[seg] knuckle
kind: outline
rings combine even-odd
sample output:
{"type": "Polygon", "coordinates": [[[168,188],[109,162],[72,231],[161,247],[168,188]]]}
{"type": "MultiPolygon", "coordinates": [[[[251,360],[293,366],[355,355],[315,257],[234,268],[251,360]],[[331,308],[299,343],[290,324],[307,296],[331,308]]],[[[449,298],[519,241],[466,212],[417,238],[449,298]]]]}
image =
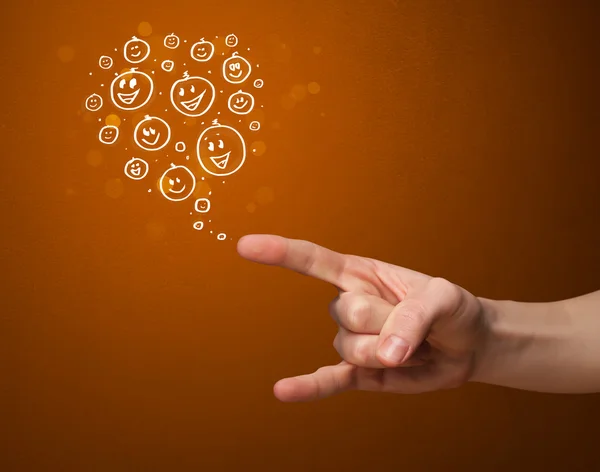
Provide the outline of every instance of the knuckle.
{"type": "Polygon", "coordinates": [[[434,293],[438,301],[440,308],[445,312],[451,313],[455,312],[462,303],[463,297],[463,291],[455,284],[441,277],[434,277],[429,282],[431,291],[434,293]]]}
{"type": "Polygon", "coordinates": [[[446,279],[439,277],[435,277],[430,279],[429,283],[432,290],[443,298],[449,298],[447,297],[455,298],[459,294],[459,290],[457,286],[451,282],[446,279]]]}
{"type": "Polygon", "coordinates": [[[362,297],[354,297],[351,304],[349,306],[347,312],[347,320],[349,327],[352,331],[359,332],[367,328],[371,317],[371,307],[367,300],[362,297]]]}
{"type": "Polygon", "coordinates": [[[366,365],[369,359],[369,353],[367,348],[366,343],[357,341],[352,350],[352,363],[356,365],[366,365]]]}
{"type": "Polygon", "coordinates": [[[402,321],[409,326],[413,326],[417,327],[423,324],[426,320],[427,313],[424,305],[421,301],[417,300],[411,300],[410,302],[401,313],[402,321]]]}

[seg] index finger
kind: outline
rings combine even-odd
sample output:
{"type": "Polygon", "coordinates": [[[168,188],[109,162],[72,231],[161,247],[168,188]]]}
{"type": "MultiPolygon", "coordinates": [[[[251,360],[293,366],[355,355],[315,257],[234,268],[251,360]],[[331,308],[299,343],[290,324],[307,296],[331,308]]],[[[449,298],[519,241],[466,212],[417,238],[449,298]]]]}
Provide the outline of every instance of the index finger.
{"type": "Polygon", "coordinates": [[[254,262],[286,268],[305,275],[313,277],[332,284],[343,290],[346,283],[345,278],[346,256],[308,241],[289,239],[274,235],[249,235],[241,238],[237,244],[238,253],[243,257],[254,262]]]}

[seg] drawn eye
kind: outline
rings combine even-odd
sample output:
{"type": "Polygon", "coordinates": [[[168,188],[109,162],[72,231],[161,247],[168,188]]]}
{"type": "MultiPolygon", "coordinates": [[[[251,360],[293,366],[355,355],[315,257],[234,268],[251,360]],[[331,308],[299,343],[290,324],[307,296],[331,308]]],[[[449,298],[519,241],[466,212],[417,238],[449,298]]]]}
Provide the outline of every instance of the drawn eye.
{"type": "Polygon", "coordinates": [[[176,178],[176,182],[178,183],[182,183],[181,182],[180,178],[176,178]]]}
{"type": "Polygon", "coordinates": [[[157,134],[156,133],[155,129],[151,128],[150,129],[150,133],[153,135],[157,134]]]}
{"type": "Polygon", "coordinates": [[[222,140],[219,140],[219,148],[222,149],[224,148],[224,144],[222,140]]]}
{"type": "Polygon", "coordinates": [[[210,152],[214,151],[215,147],[213,142],[209,142],[208,148],[210,152]]]}
{"type": "Polygon", "coordinates": [[[190,91],[192,94],[195,93],[195,88],[193,84],[190,89],[190,91]]]}
{"type": "Polygon", "coordinates": [[[184,91],[183,87],[181,87],[179,91],[179,96],[183,97],[185,92],[184,91]]]}
{"type": "Polygon", "coordinates": [[[126,80],[124,79],[122,79],[119,84],[120,88],[122,89],[124,88],[126,84],[126,80]]]}
{"type": "Polygon", "coordinates": [[[144,136],[149,137],[150,135],[149,131],[145,128],[144,127],[143,131],[142,131],[144,136]]]}
{"type": "Polygon", "coordinates": [[[169,183],[172,187],[175,183],[173,179],[170,179],[169,182],[169,183]]]}

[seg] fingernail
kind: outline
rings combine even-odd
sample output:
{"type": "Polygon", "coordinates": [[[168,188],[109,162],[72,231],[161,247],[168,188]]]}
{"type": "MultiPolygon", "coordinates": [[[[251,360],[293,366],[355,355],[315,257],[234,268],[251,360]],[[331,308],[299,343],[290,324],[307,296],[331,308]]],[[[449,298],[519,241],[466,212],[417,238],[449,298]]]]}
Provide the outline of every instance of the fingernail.
{"type": "Polygon", "coordinates": [[[404,340],[394,335],[388,337],[380,348],[379,351],[380,356],[390,362],[397,363],[401,363],[404,359],[408,353],[409,347],[408,343],[404,340]]]}

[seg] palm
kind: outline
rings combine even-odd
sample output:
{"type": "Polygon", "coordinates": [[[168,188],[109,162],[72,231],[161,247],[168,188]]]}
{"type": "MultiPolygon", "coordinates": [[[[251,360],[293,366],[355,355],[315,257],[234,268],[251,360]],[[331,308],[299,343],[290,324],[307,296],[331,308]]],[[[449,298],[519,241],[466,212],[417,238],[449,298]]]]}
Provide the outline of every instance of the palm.
{"type": "Polygon", "coordinates": [[[334,344],[345,361],[335,366],[322,367],[312,374],[286,379],[278,383],[275,390],[278,397],[285,401],[311,400],[352,389],[406,393],[416,393],[458,386],[468,379],[474,365],[474,353],[481,331],[480,305],[477,299],[464,290],[448,282],[407,269],[364,257],[339,254],[306,241],[290,240],[274,236],[252,236],[241,239],[238,248],[243,257],[256,262],[285,267],[300,273],[318,278],[336,286],[341,294],[332,306],[348,305],[347,300],[369,301],[370,310],[356,310],[351,317],[355,325],[343,327],[340,323],[340,332],[334,344]],[[445,315],[428,329],[426,336],[401,367],[392,366],[376,356],[376,350],[390,322],[386,321],[397,305],[413,305],[409,322],[422,324],[423,306],[413,294],[428,291],[428,298],[438,297],[436,308],[445,315]]]}

